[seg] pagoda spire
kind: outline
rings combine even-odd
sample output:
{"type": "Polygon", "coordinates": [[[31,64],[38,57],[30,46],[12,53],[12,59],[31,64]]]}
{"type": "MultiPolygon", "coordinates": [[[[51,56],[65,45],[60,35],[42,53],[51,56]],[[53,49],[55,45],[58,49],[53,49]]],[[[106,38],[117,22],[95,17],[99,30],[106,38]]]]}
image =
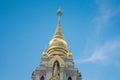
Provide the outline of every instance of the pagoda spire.
{"type": "Polygon", "coordinates": [[[58,22],[56,30],[52,38],[49,43],[49,47],[47,51],[42,54],[45,56],[57,56],[55,55],[62,56],[67,56],[71,57],[72,56],[69,51],[67,47],[67,43],[65,39],[64,38],[62,31],[60,22],[60,18],[62,14],[62,10],[59,8],[57,12],[58,18],[58,22]]]}
{"type": "Polygon", "coordinates": [[[52,39],[52,41],[51,39],[49,46],[50,44],[50,48],[53,47],[61,47],[66,48],[67,47],[67,43],[64,39],[64,38],[61,27],[60,22],[60,18],[62,14],[62,10],[59,8],[57,12],[58,18],[58,22],[56,30],[54,35],[52,39]],[[60,44],[61,44],[61,45],[60,46],[60,44]]]}
{"type": "Polygon", "coordinates": [[[64,37],[62,33],[61,25],[60,22],[60,18],[62,14],[62,10],[59,8],[57,12],[58,18],[58,22],[56,30],[54,35],[53,38],[59,38],[64,39],[64,37]]]}

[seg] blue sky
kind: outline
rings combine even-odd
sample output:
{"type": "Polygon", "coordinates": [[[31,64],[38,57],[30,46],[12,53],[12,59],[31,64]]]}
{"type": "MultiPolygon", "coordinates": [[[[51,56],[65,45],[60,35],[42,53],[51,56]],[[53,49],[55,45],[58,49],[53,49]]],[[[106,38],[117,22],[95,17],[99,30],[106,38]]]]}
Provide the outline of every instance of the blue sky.
{"type": "Polygon", "coordinates": [[[57,8],[61,7],[63,11],[63,14],[61,18],[61,23],[64,36],[72,52],[74,60],[75,60],[75,67],[79,69],[80,72],[81,70],[83,80],[120,80],[120,0],[65,0],[0,0],[0,80],[31,80],[31,74],[34,69],[40,64],[40,59],[43,51],[48,45],[53,35],[57,25],[58,19],[56,14],[57,8]]]}

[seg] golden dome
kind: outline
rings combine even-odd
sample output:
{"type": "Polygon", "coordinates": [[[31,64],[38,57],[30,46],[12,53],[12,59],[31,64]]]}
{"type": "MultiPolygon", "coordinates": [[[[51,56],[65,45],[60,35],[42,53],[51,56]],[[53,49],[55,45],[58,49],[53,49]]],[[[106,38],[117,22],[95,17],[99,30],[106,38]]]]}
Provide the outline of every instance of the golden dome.
{"type": "Polygon", "coordinates": [[[50,48],[54,47],[58,47],[65,48],[67,47],[67,43],[64,39],[64,37],[62,33],[62,31],[60,26],[60,22],[59,20],[58,25],[56,31],[54,35],[49,44],[50,48]]]}

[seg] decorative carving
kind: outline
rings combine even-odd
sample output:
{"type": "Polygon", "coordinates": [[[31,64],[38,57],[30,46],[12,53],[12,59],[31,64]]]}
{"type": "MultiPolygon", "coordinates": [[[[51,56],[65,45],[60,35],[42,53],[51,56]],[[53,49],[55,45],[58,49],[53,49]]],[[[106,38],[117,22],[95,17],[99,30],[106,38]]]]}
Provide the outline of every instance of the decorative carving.
{"type": "Polygon", "coordinates": [[[51,76],[50,80],[60,80],[60,77],[58,68],[57,63],[55,63],[55,67],[54,68],[52,78],[51,76]]]}
{"type": "Polygon", "coordinates": [[[47,64],[47,66],[52,66],[56,60],[60,63],[60,66],[66,66],[66,65],[63,59],[60,57],[56,55],[56,56],[51,59],[47,64]]]}

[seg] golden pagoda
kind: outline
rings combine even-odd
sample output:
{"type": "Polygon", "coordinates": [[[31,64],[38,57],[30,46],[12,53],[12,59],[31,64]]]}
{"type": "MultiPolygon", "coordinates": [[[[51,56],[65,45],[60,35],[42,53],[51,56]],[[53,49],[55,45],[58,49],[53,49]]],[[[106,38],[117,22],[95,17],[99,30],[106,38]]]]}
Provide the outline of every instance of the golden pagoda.
{"type": "Polygon", "coordinates": [[[44,50],[46,51],[43,52],[43,55],[41,59],[40,66],[35,69],[32,74],[32,80],[82,80],[81,75],[81,73],[77,70],[79,69],[74,68],[74,64],[73,59],[71,52],[68,48],[68,46],[66,40],[64,38],[62,31],[60,22],[60,18],[62,14],[62,10],[59,8],[57,12],[58,18],[58,22],[56,30],[52,38],[49,43],[49,48],[44,50]]]}

